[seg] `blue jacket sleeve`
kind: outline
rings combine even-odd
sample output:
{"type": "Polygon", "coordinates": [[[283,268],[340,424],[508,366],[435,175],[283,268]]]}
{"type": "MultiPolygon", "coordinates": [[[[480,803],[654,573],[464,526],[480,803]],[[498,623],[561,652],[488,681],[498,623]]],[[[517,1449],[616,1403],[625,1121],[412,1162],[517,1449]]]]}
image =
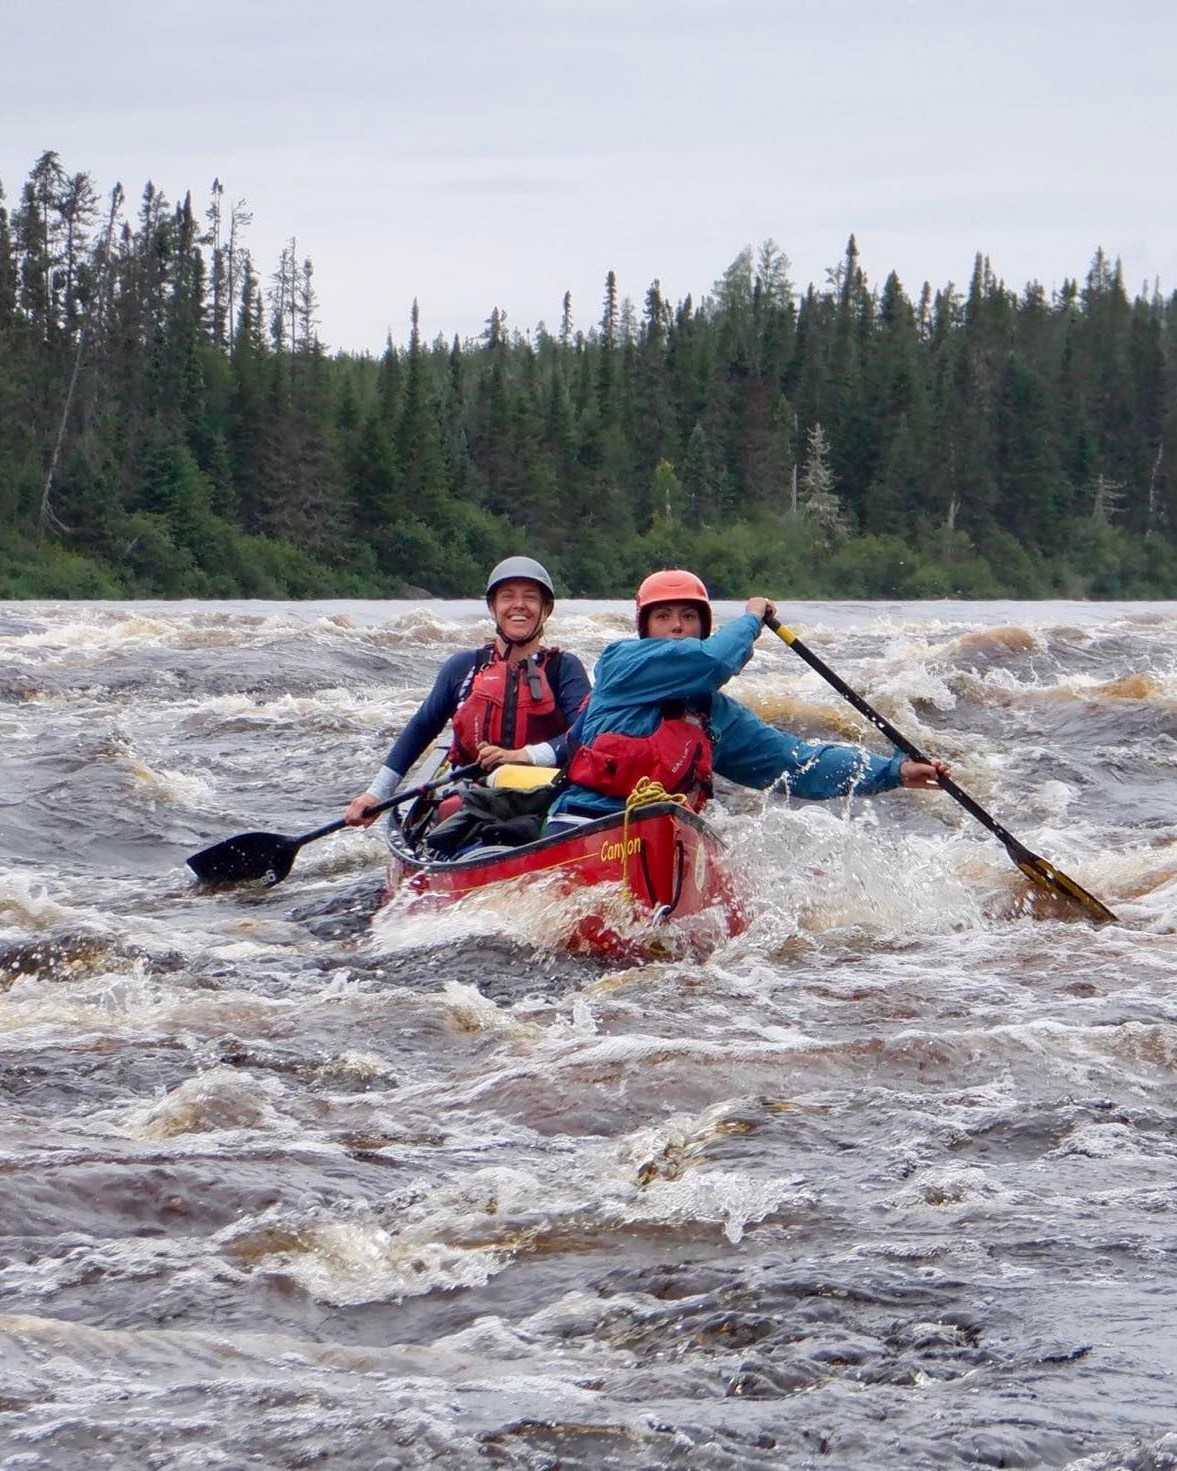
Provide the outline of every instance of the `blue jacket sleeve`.
{"type": "Polygon", "coordinates": [[[424,751],[439,735],[456,710],[461,689],[477,658],[477,651],[467,651],[452,656],[443,664],[426,699],[410,719],[386,756],[384,765],[401,776],[408,772],[424,751]]]}
{"type": "Polygon", "coordinates": [[[624,640],[605,647],[597,663],[592,701],[592,712],[703,697],[716,691],[738,673],[750,659],[761,622],[753,614],[744,614],[705,640],[693,639],[624,640]]]}
{"type": "Polygon", "coordinates": [[[770,725],[736,701],[719,694],[713,700],[710,723],[715,738],[714,767],[717,774],[739,784],[763,789],[784,778],[790,795],[810,800],[825,800],[848,794],[872,795],[898,787],[901,752],[889,759],[874,755],[863,748],[821,743],[808,743],[770,725]]]}

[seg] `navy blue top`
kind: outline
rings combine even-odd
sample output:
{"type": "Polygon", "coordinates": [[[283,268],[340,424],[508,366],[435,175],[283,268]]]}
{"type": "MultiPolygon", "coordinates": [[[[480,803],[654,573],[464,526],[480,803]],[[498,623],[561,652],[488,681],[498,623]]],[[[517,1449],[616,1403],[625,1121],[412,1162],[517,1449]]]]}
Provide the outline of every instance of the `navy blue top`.
{"type": "MultiPolygon", "coordinates": [[[[468,694],[476,671],[483,659],[482,648],[454,654],[444,662],[428,696],[410,719],[386,756],[384,764],[399,782],[444,728],[468,694]]],[[[556,702],[568,725],[572,724],[591,686],[582,663],[574,654],[561,650],[559,658],[547,664],[546,669],[556,702]]],[[[557,764],[563,764],[565,736],[561,735],[552,742],[557,764]]],[[[383,772],[381,785],[386,786],[390,777],[383,772]]]]}

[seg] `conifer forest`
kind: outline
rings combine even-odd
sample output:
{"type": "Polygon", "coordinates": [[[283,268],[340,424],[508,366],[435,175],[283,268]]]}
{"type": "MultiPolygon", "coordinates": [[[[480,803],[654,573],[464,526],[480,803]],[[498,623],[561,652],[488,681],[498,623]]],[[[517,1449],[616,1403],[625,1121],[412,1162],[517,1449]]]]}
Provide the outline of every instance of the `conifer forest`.
{"type": "Polygon", "coordinates": [[[652,567],[689,565],[723,598],[1174,598],[1177,590],[1177,296],[1146,282],[1130,295],[1115,257],[1095,248],[1085,279],[1010,287],[979,254],[966,281],[907,289],[893,272],[872,285],[852,236],[822,285],[799,291],[775,242],[742,250],[699,299],[666,300],[656,279],[630,297],[606,269],[597,301],[554,301],[551,322],[520,331],[494,303],[478,338],[423,341],[409,282],[405,338],[374,358],[321,343],[314,268],[291,241],[275,262],[252,257],[249,208],[214,181],[206,199],[171,202],[149,183],[136,201],[43,153],[19,187],[0,190],[0,598],[478,596],[496,559],[520,551],[545,560],[563,596],[626,596],[652,567]]]}

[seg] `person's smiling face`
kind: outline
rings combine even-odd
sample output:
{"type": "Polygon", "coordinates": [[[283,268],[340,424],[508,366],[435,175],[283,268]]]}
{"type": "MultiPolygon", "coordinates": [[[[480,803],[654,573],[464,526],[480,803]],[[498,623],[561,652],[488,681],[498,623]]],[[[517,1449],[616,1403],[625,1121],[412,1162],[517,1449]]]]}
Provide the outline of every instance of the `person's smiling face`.
{"type": "Polygon", "coordinates": [[[492,608],[496,626],[504,631],[511,640],[524,643],[538,634],[542,624],[545,606],[544,592],[537,584],[525,579],[504,581],[496,587],[493,597],[492,608]]]}

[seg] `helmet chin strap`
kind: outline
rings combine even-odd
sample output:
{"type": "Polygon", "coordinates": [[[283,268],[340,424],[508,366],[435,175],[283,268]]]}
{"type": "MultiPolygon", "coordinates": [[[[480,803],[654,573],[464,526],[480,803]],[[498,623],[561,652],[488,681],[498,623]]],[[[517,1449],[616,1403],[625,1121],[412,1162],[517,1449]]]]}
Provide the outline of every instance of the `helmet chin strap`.
{"type": "Polygon", "coordinates": [[[509,653],[512,648],[522,647],[539,639],[542,635],[547,620],[547,609],[541,615],[533,631],[523,638],[515,638],[507,633],[496,620],[495,631],[496,635],[507,648],[509,653]]]}

